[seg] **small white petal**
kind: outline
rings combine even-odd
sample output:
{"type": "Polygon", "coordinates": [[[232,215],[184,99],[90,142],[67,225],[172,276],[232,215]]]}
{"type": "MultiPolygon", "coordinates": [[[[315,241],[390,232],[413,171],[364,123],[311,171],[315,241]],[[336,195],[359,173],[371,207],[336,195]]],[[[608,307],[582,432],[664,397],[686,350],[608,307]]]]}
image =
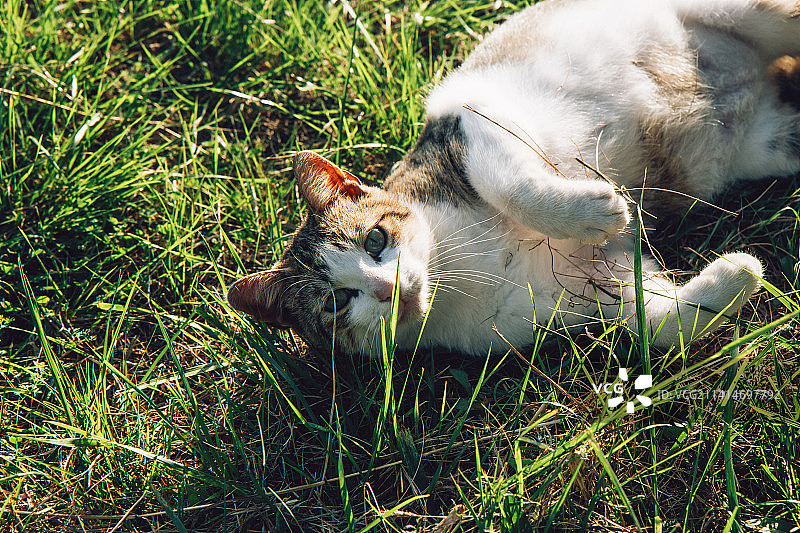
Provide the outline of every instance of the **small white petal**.
{"type": "Polygon", "coordinates": [[[100,120],[101,116],[99,113],[95,113],[88,121],[81,126],[75,134],[72,140],[73,146],[79,144],[90,127],[94,125],[100,120]]]}
{"type": "Polygon", "coordinates": [[[85,47],[82,47],[66,61],[65,66],[68,67],[74,62],[82,56],[85,50],[85,47]]]}

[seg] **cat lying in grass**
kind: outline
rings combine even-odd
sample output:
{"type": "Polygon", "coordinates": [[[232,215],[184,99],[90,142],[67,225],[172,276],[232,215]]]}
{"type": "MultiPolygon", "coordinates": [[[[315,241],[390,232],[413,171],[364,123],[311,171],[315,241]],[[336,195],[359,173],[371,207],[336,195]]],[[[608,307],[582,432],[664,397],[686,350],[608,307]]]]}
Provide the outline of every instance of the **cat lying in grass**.
{"type": "MultiPolygon", "coordinates": [[[[380,316],[388,317],[394,291],[398,299],[397,347],[413,350],[426,312],[430,311],[420,345],[485,356],[492,345],[505,349],[493,327],[517,348],[533,342],[533,322],[553,328],[580,328],[592,321],[618,319],[635,331],[634,242],[630,229],[632,198],[660,216],[678,214],[694,199],[707,201],[733,182],[800,172],[800,113],[782,98],[767,69],[781,56],[800,54],[800,2],[784,0],[549,0],[517,13],[485,38],[465,62],[432,91],[427,101],[427,119],[416,145],[393,169],[382,188],[370,187],[312,151],[295,156],[295,179],[309,206],[309,214],[273,269],[248,275],[229,287],[229,304],[278,327],[292,327],[317,348],[370,355],[380,354],[380,316]]],[[[688,342],[718,326],[737,312],[760,285],[761,263],[744,252],[720,256],[684,285],[676,285],[649,256],[643,258],[644,305],[649,336],[658,348],[688,342]]]]}

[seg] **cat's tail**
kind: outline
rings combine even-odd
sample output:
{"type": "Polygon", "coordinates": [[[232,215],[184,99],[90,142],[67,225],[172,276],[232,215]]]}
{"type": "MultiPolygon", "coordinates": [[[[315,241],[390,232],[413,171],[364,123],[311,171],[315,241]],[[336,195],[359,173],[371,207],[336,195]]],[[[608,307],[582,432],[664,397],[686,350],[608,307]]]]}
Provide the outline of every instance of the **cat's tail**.
{"type": "Polygon", "coordinates": [[[717,29],[726,33],[737,35],[754,45],[769,61],[785,55],[800,55],[800,0],[673,0],[678,15],[687,26],[700,26],[717,29]]]}
{"type": "Polygon", "coordinates": [[[718,327],[735,315],[753,293],[759,289],[763,272],[762,265],[758,259],[746,253],[731,253],[718,258],[683,286],[674,286],[664,278],[652,278],[645,283],[645,312],[653,345],[661,349],[680,344],[681,339],[686,343],[718,327]]]}

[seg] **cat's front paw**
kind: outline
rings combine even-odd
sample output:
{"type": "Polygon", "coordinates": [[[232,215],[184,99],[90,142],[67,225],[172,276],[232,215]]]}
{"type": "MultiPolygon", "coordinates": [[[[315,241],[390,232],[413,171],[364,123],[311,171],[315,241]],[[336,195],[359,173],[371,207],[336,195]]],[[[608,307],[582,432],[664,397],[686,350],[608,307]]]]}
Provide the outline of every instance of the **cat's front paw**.
{"type": "Polygon", "coordinates": [[[624,229],[630,221],[630,216],[626,200],[616,192],[613,186],[605,182],[597,181],[593,182],[581,182],[571,208],[571,221],[568,227],[571,237],[579,240],[584,243],[597,244],[605,242],[611,237],[624,229]]]}

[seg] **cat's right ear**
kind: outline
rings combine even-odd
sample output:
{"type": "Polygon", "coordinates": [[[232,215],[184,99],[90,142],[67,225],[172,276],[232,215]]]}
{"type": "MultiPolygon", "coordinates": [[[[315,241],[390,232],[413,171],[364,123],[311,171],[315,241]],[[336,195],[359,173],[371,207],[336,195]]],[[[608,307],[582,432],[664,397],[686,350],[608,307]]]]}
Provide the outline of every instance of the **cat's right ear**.
{"type": "Polygon", "coordinates": [[[292,326],[293,322],[283,307],[281,297],[285,286],[284,277],[278,265],[267,271],[250,274],[238,280],[231,285],[227,294],[227,301],[235,309],[252,315],[270,325],[285,329],[292,326]]]}
{"type": "Polygon", "coordinates": [[[313,211],[321,214],[337,199],[343,197],[354,199],[367,193],[366,188],[358,178],[321,156],[311,151],[300,151],[294,157],[294,172],[297,183],[304,197],[313,211]]]}

